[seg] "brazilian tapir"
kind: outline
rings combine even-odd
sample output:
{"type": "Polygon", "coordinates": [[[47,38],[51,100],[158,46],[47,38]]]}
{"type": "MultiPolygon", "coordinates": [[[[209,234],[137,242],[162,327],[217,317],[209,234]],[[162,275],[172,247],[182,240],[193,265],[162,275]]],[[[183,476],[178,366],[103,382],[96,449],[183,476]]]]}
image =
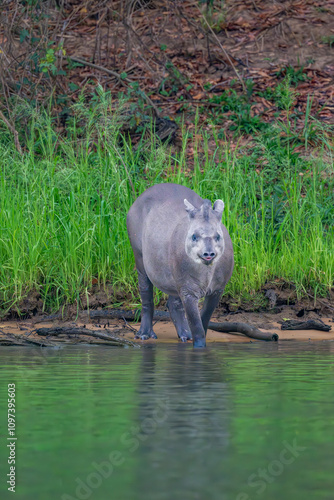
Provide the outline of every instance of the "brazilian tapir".
{"type": "Polygon", "coordinates": [[[133,249],[138,276],[142,306],[141,325],[137,336],[142,339],[157,338],[153,330],[152,323],[154,309],[153,296],[153,285],[169,295],[167,305],[179,337],[183,342],[193,339],[193,347],[204,347],[206,343],[206,333],[209,321],[224,289],[232,274],[234,263],[232,242],[227,230],[221,221],[224,204],[221,200],[216,200],[213,206],[209,200],[204,200],[191,189],[177,184],[165,183],[148,188],[132,205],[127,215],[127,227],[130,241],[133,249]],[[199,311],[199,300],[205,296],[203,307],[199,311]]]}

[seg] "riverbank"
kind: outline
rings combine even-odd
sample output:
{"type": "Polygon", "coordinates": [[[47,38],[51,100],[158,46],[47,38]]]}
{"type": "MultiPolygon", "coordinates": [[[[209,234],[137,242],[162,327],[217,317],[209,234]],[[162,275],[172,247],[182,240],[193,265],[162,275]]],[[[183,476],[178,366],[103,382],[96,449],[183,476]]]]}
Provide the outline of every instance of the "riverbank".
{"type": "MultiPolygon", "coordinates": [[[[103,334],[106,329],[113,335],[126,340],[135,342],[141,345],[153,345],[163,343],[179,343],[175,329],[171,321],[162,320],[155,323],[154,329],[159,339],[150,339],[144,342],[134,339],[135,332],[139,329],[140,324],[136,322],[131,322],[121,319],[102,319],[98,321],[94,319],[88,319],[86,313],[80,312],[77,318],[65,320],[48,320],[48,318],[39,317],[23,320],[0,321],[0,341],[5,338],[6,334],[19,335],[34,340],[42,340],[40,336],[35,331],[42,328],[85,328],[87,332],[86,336],[78,335],[70,339],[76,343],[83,343],[106,344],[102,339],[97,339],[88,335],[89,330],[99,331],[103,334]]],[[[218,310],[211,321],[224,322],[242,322],[258,328],[263,331],[279,334],[279,341],[295,340],[300,341],[334,341],[334,328],[327,332],[315,330],[281,330],[281,324],[284,319],[301,319],[293,307],[285,307],[278,313],[254,313],[222,314],[218,310]]],[[[207,343],[224,342],[262,342],[237,333],[229,334],[208,330],[207,337],[207,343]]],[[[319,315],[313,311],[305,311],[302,320],[321,319],[325,324],[330,326],[334,325],[334,316],[319,315]]],[[[69,335],[63,334],[56,337],[48,337],[52,342],[63,343],[69,339],[69,335]]]]}

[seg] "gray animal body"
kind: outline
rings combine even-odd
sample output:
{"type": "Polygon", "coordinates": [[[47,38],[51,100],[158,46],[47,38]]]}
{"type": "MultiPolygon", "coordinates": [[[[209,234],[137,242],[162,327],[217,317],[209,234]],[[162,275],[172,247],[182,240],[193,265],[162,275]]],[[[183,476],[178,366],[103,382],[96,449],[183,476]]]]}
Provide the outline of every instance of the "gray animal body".
{"type": "Polygon", "coordinates": [[[142,306],[141,325],[137,336],[142,339],[157,338],[153,330],[152,323],[154,309],[153,296],[153,285],[169,295],[167,304],[179,337],[182,341],[193,340],[194,347],[204,347],[208,323],[224,289],[232,274],[234,263],[232,242],[227,230],[221,221],[224,204],[221,200],[217,200],[212,207],[211,202],[203,199],[190,189],[180,185],[170,183],[156,185],[146,190],[132,205],[127,216],[127,227],[136,262],[142,306]],[[199,311],[199,300],[205,296],[203,307],[199,311]]]}

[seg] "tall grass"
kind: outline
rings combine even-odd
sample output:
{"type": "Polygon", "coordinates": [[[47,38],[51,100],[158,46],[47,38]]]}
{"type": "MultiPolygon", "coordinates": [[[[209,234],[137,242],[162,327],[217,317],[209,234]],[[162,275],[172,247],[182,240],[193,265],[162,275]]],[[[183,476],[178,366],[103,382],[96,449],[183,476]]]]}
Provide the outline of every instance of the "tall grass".
{"type": "Polygon", "coordinates": [[[143,139],[135,148],[120,135],[120,116],[112,111],[107,97],[101,93],[99,103],[92,109],[80,103],[75,107],[67,138],[60,137],[48,115],[31,112],[30,127],[27,133],[27,148],[22,156],[17,153],[9,135],[4,132],[0,144],[0,307],[5,310],[16,304],[32,289],[40,292],[46,309],[56,309],[67,303],[79,302],[80,295],[89,293],[93,280],[103,287],[110,283],[120,293],[131,293],[134,301],[138,300],[137,283],[133,257],[126,230],[126,213],[133,202],[148,186],[163,182],[176,182],[194,189],[200,196],[214,200],[221,197],[225,203],[223,220],[231,235],[235,253],[235,270],[226,291],[237,298],[255,292],[269,280],[282,280],[292,282],[300,295],[306,290],[322,296],[333,286],[334,274],[334,200],[333,165],[327,151],[326,162],[318,150],[317,159],[303,158],[293,153],[293,148],[282,141],[279,129],[272,128],[257,138],[251,149],[230,151],[228,145],[223,149],[217,144],[212,150],[212,139],[198,130],[194,144],[194,167],[188,168],[185,153],[187,138],[185,133],[183,152],[173,157],[168,148],[143,139]],[[199,144],[204,148],[204,154],[199,153],[199,144]]]}

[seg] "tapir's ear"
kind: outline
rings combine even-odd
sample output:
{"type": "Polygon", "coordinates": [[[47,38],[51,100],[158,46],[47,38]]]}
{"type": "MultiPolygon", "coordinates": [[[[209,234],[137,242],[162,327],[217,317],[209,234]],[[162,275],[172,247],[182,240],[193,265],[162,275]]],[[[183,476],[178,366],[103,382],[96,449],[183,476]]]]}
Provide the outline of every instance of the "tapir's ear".
{"type": "Polygon", "coordinates": [[[187,199],[184,199],[185,208],[191,218],[193,218],[194,217],[197,210],[187,199]]]}
{"type": "Polygon", "coordinates": [[[224,208],[224,202],[221,200],[216,200],[213,206],[213,210],[219,219],[219,220],[221,219],[224,208]]]}

